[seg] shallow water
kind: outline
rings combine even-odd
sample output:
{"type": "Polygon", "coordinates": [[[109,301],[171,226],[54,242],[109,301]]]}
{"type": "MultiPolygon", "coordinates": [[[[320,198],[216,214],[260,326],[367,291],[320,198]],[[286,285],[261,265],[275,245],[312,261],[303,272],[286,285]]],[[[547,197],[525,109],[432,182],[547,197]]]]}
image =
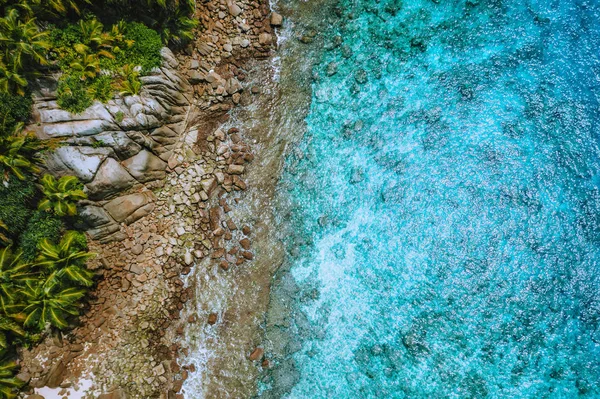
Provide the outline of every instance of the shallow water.
{"type": "MultiPolygon", "coordinates": [[[[278,190],[278,229],[287,249],[288,261],[275,281],[267,323],[267,349],[276,354],[274,367],[261,383],[262,397],[313,398],[553,398],[598,397],[600,370],[600,263],[600,167],[598,141],[600,66],[600,2],[568,0],[473,0],[446,2],[426,0],[343,0],[330,6],[336,22],[318,35],[326,42],[314,58],[312,96],[304,138],[288,157],[278,190]]],[[[297,26],[311,27],[306,13],[289,16],[297,26]]]]}

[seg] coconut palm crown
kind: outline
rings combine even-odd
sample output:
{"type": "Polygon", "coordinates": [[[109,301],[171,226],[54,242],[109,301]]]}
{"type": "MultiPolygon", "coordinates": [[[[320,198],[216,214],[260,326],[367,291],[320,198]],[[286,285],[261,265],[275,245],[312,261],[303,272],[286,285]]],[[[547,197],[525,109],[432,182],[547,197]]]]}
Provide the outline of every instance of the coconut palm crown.
{"type": "Polygon", "coordinates": [[[42,191],[45,198],[39,202],[38,209],[45,211],[52,211],[58,216],[72,216],[77,214],[76,202],[88,197],[81,188],[81,184],[76,176],[64,176],[57,180],[51,175],[47,174],[41,179],[42,191]]]}

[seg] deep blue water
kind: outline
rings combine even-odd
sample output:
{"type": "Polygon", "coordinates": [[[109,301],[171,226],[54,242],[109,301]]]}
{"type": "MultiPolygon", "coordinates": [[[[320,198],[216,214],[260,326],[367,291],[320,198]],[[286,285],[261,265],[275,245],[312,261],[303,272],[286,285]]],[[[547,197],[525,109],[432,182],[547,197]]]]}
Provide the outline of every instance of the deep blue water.
{"type": "Polygon", "coordinates": [[[600,398],[600,168],[598,143],[600,114],[600,1],[552,0],[391,0],[340,0],[338,22],[321,34],[328,39],[316,62],[306,136],[288,158],[279,193],[285,209],[280,218],[293,278],[300,289],[292,304],[297,346],[287,354],[296,367],[297,379],[285,398],[600,398]]]}

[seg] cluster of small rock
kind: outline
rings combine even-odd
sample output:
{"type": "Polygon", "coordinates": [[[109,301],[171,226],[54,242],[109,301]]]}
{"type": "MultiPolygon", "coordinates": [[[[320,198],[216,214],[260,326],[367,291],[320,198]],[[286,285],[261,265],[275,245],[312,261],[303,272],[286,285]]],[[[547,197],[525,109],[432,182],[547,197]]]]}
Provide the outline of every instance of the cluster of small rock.
{"type": "MultiPolygon", "coordinates": [[[[193,289],[185,287],[185,277],[195,265],[206,263],[217,265],[220,273],[227,273],[253,259],[250,227],[238,225],[231,212],[247,185],[244,180],[247,164],[255,158],[238,128],[220,128],[229,109],[260,91],[244,87],[243,59],[266,56],[272,46],[272,26],[281,26],[281,16],[270,12],[267,2],[229,2],[215,0],[199,4],[198,16],[203,24],[193,50],[175,57],[168,49],[163,50],[164,66],[145,79],[140,96],[113,99],[107,105],[97,104],[79,116],[57,109],[53,84],[38,92],[34,106],[36,121],[32,128],[41,139],[64,138],[66,144],[48,157],[47,168],[53,175],[76,174],[84,183],[90,199],[79,211],[90,228],[91,250],[99,255],[88,264],[100,277],[79,325],[66,335],[49,337],[41,344],[23,353],[21,377],[29,382],[31,388],[60,387],[64,396],[83,379],[92,380],[93,387],[88,396],[106,399],[139,398],[183,398],[178,392],[194,365],[179,366],[177,359],[188,350],[175,343],[187,323],[218,323],[218,315],[180,317],[184,304],[195,297],[193,289]]],[[[30,390],[31,398],[40,399],[30,390]]]]}
{"type": "MultiPolygon", "coordinates": [[[[102,277],[90,308],[81,320],[82,326],[67,337],[47,339],[45,343],[25,354],[23,374],[32,387],[68,387],[81,378],[93,376],[95,392],[120,392],[121,397],[148,398],[177,393],[192,366],[180,367],[177,362],[178,352],[185,349],[174,343],[176,335],[183,333],[183,324],[169,328],[174,323],[199,322],[196,317],[180,321],[182,305],[193,297],[193,289],[185,287],[181,276],[190,273],[192,266],[202,260],[218,263],[223,273],[253,258],[249,226],[238,226],[229,215],[238,193],[246,189],[243,176],[246,164],[253,159],[249,146],[242,141],[238,129],[232,128],[225,132],[219,128],[208,138],[210,145],[207,150],[171,167],[164,187],[157,192],[154,212],[130,225],[121,224],[123,240],[102,245],[93,242],[93,249],[100,254],[91,264],[102,277]]],[[[217,315],[212,315],[203,322],[215,324],[217,315]]]]}
{"type": "Polygon", "coordinates": [[[227,110],[241,101],[241,82],[246,79],[246,74],[240,67],[245,58],[259,58],[268,56],[273,44],[273,27],[282,25],[282,16],[276,13],[271,13],[267,2],[222,0],[199,4],[198,15],[202,25],[198,40],[201,44],[195,48],[189,62],[189,82],[193,85],[199,99],[198,106],[202,109],[212,109],[227,110]]]}

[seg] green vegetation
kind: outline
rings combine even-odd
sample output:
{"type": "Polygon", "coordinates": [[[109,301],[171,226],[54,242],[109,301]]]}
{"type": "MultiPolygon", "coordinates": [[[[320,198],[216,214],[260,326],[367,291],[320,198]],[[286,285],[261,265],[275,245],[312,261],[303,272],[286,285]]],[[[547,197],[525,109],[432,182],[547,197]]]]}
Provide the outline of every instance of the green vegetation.
{"type": "Polygon", "coordinates": [[[18,123],[23,123],[28,120],[31,112],[32,104],[31,98],[27,96],[16,96],[0,92],[0,137],[14,131],[18,123]]]}
{"type": "Polygon", "coordinates": [[[58,94],[58,103],[60,107],[75,113],[81,113],[96,100],[106,102],[112,97],[115,91],[124,96],[138,94],[141,87],[140,73],[147,73],[161,64],[160,51],[163,45],[158,33],[142,24],[135,22],[120,22],[107,29],[96,19],[88,19],[62,28],[54,28],[50,35],[52,57],[63,73],[59,83],[58,94]]]}
{"type": "MultiPolygon", "coordinates": [[[[36,76],[53,70],[62,72],[58,90],[58,106],[74,113],[81,113],[96,100],[106,102],[116,93],[126,96],[138,94],[142,84],[139,78],[161,64],[160,50],[165,43],[180,47],[192,40],[197,21],[191,18],[195,8],[195,0],[102,0],[98,1],[80,0],[2,0],[0,4],[0,93],[4,96],[1,107],[13,107],[25,112],[31,105],[26,101],[21,105],[15,98],[28,97],[29,81],[36,76]],[[123,71],[125,67],[136,71],[137,77],[123,71]]],[[[15,123],[26,120],[28,114],[3,112],[1,116],[6,117],[7,121],[0,121],[0,129],[11,129],[15,123]]]]}
{"type": "MultiPolygon", "coordinates": [[[[19,346],[34,344],[50,331],[69,328],[79,314],[87,289],[93,285],[94,274],[86,268],[86,262],[92,255],[88,250],[85,235],[74,230],[80,224],[77,218],[77,202],[86,198],[82,184],[73,175],[57,179],[49,175],[39,176],[40,153],[47,149],[39,140],[23,131],[24,124],[29,120],[32,106],[32,80],[43,74],[60,74],[57,94],[59,107],[80,114],[96,101],[106,102],[117,93],[122,96],[137,95],[142,87],[142,77],[161,65],[161,49],[166,43],[180,48],[193,39],[195,0],[0,0],[0,399],[13,398],[24,383],[15,378],[18,368],[15,361],[19,346]]],[[[121,122],[124,116],[121,112],[115,118],[121,122]]]]}
{"type": "Polygon", "coordinates": [[[28,262],[32,262],[38,254],[38,243],[45,239],[52,239],[60,236],[61,232],[65,229],[65,225],[60,217],[54,214],[45,211],[41,211],[33,211],[29,218],[26,228],[20,237],[20,247],[23,252],[23,259],[28,262]]]}
{"type": "MultiPolygon", "coordinates": [[[[93,286],[93,273],[86,268],[85,263],[92,255],[87,250],[86,236],[79,232],[65,230],[77,223],[73,216],[77,214],[76,201],[86,197],[79,180],[71,175],[57,179],[47,174],[36,183],[37,175],[36,159],[25,152],[23,158],[29,162],[30,167],[18,170],[13,167],[3,167],[3,182],[0,186],[0,398],[12,398],[22,383],[13,378],[18,369],[13,366],[18,346],[37,342],[43,334],[52,329],[67,329],[79,312],[87,287],[93,286]]],[[[10,147],[3,146],[0,151],[10,151],[10,147]]],[[[31,146],[38,145],[31,138],[31,146]]]]}
{"type": "Polygon", "coordinates": [[[83,191],[83,186],[75,176],[63,176],[58,181],[51,175],[45,174],[41,180],[42,187],[42,191],[44,198],[39,202],[38,209],[44,211],[52,210],[58,216],[72,216],[77,215],[76,202],[88,197],[83,191]]]}
{"type": "Polygon", "coordinates": [[[40,143],[32,137],[21,134],[23,123],[21,122],[14,127],[13,132],[0,137],[0,171],[4,171],[4,180],[6,181],[9,171],[20,180],[24,180],[27,172],[37,173],[39,169],[32,160],[37,156],[37,152],[42,149],[40,143]]]}

